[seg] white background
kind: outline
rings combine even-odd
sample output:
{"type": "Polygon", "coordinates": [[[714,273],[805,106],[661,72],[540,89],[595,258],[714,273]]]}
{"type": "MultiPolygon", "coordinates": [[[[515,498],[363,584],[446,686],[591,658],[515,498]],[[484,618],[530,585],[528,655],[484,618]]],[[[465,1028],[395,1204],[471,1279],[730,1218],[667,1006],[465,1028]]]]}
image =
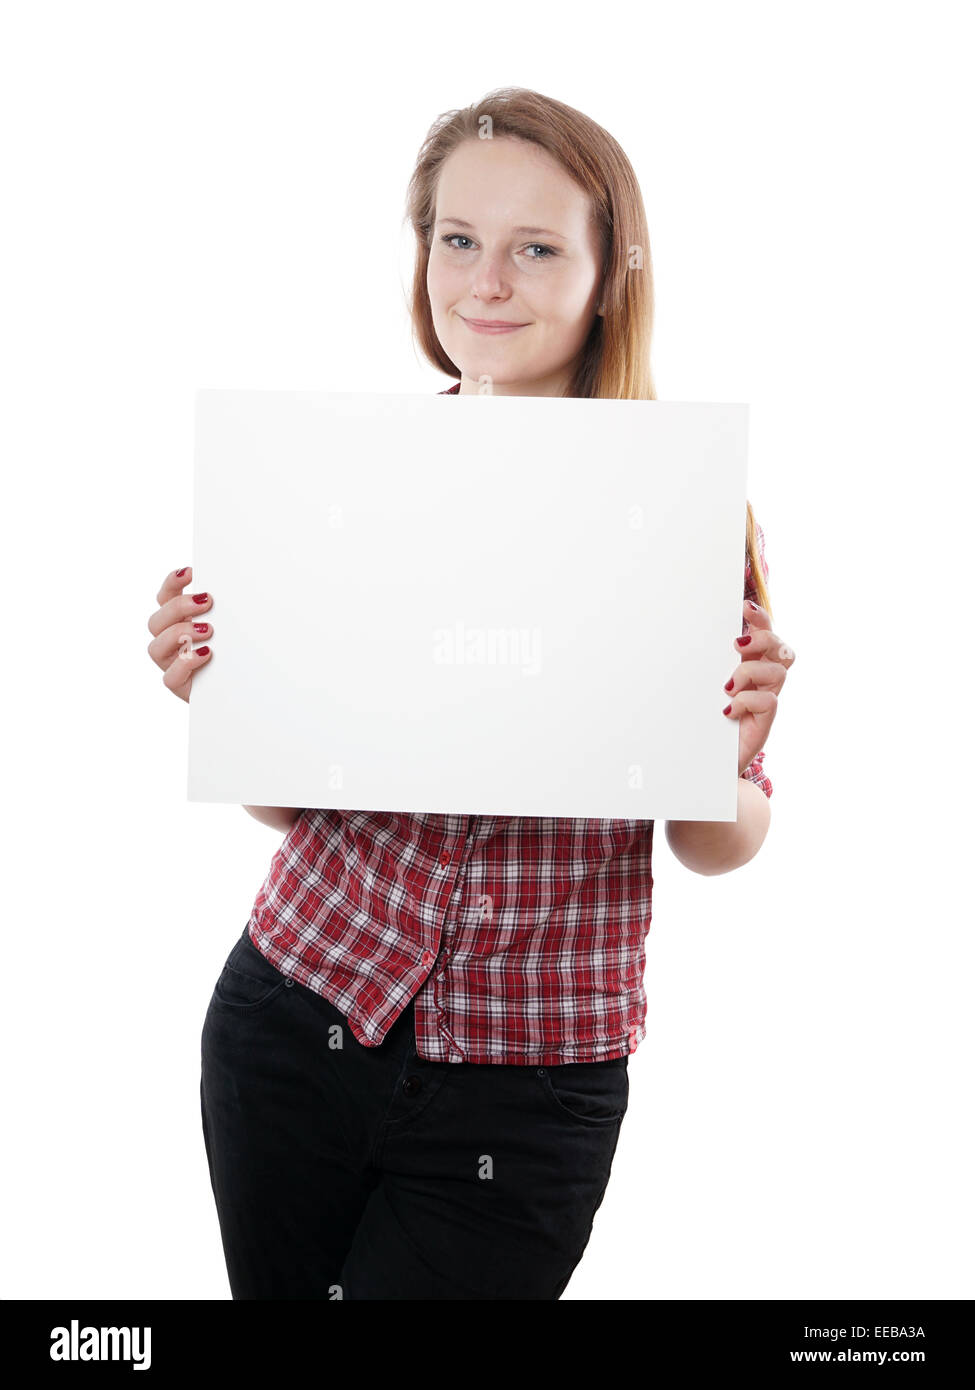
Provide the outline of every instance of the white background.
{"type": "Polygon", "coordinates": [[[734,874],[704,879],[680,867],[657,825],[653,922],[648,938],[649,1035],[630,1062],[631,1099],[606,1199],[565,1299],[972,1298],[970,801],[969,576],[973,275],[969,161],[972,102],[964,7],[946,4],[682,4],[379,8],[287,3],[38,3],[5,7],[0,65],[4,527],[8,626],[5,635],[4,1298],[229,1298],[198,1113],[199,1035],[213,983],[246,918],[280,837],[233,807],[186,802],[186,704],[172,697],[146,653],[148,618],[166,572],[190,562],[193,393],[199,386],[431,392],[450,384],[413,355],[406,312],[405,185],[431,119],[506,83],[524,84],[582,109],[616,135],[634,164],[646,198],[657,299],[654,365],[660,399],[749,402],[750,500],[766,535],[775,630],[796,652],[767,749],[773,824],[759,856],[734,874]]]}

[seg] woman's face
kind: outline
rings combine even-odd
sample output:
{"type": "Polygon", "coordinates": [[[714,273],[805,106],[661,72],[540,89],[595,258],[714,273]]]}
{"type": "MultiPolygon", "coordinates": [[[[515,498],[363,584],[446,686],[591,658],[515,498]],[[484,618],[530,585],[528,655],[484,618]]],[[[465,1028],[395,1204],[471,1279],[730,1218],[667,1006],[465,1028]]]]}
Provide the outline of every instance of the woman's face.
{"type": "Polygon", "coordinates": [[[600,250],[586,195],[549,154],[529,142],[505,137],[464,141],[444,162],[439,179],[427,281],[435,330],[443,348],[462,373],[460,394],[477,393],[479,379],[488,376],[495,395],[558,395],[570,381],[573,367],[594,322],[601,284],[600,250]],[[513,323],[521,326],[502,332],[477,332],[476,320],[513,323]]]}

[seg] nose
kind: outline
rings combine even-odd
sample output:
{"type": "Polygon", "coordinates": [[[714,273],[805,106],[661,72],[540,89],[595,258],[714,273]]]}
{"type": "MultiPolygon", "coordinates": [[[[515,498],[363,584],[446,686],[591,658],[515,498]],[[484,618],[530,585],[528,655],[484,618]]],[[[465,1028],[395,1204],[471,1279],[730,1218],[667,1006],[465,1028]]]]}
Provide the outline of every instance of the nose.
{"type": "Polygon", "coordinates": [[[508,297],[509,292],[503,273],[503,259],[500,253],[494,256],[485,256],[476,267],[471,287],[474,296],[481,301],[485,300],[508,297]]]}

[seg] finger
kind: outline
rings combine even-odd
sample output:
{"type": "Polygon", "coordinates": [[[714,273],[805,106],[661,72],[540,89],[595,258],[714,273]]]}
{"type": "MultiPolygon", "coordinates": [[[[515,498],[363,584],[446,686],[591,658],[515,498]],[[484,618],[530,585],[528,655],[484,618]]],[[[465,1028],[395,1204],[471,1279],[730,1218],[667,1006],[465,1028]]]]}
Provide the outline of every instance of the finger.
{"type": "Polygon", "coordinates": [[[204,664],[210,660],[212,649],[205,645],[194,651],[187,638],[180,651],[163,675],[163,684],[189,704],[193,674],[204,664]]]}
{"type": "Polygon", "coordinates": [[[759,628],[770,628],[772,623],[768,611],[750,599],[744,599],[743,604],[743,613],[748,623],[759,628]]]}
{"type": "Polygon", "coordinates": [[[778,635],[769,629],[758,629],[735,638],[733,645],[738,652],[746,652],[750,659],[760,657],[777,661],[788,669],[795,661],[795,653],[778,635]]]}
{"type": "MultiPolygon", "coordinates": [[[[198,619],[212,608],[212,596],[203,590],[195,594],[185,595],[179,593],[169,598],[150,616],[147,626],[153,635],[157,636],[172,624],[187,620],[198,619]]],[[[165,592],[165,584],[159,593],[165,592]]]]}
{"type": "Polygon", "coordinates": [[[213,625],[208,621],[197,620],[171,624],[149,643],[147,650],[154,663],[165,671],[177,658],[181,649],[185,649],[185,643],[200,642],[213,635],[213,625]]]}
{"type": "Polygon", "coordinates": [[[794,663],[795,659],[795,652],[788,644],[782,641],[776,635],[773,642],[769,643],[769,650],[774,656],[774,658],[787,668],[791,667],[794,663]]]}
{"type": "Polygon", "coordinates": [[[737,694],[744,690],[770,690],[776,693],[782,690],[787,674],[787,667],[772,660],[761,659],[744,661],[736,669],[724,687],[726,693],[737,694]]]}
{"type": "Polygon", "coordinates": [[[777,709],[777,696],[775,691],[747,689],[736,693],[722,711],[729,718],[738,718],[747,713],[754,715],[759,726],[771,725],[777,709]]]}
{"type": "Polygon", "coordinates": [[[177,594],[183,591],[192,580],[192,566],[185,566],[178,570],[169,573],[164,580],[157,594],[157,601],[161,606],[177,594]]]}

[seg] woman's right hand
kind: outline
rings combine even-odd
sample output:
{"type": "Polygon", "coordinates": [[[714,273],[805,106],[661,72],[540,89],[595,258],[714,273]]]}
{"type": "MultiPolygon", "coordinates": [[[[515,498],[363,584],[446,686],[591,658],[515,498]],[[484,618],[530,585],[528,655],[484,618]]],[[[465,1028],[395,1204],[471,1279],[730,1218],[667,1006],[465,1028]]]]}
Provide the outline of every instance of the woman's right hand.
{"type": "Polygon", "coordinates": [[[167,576],[157,595],[158,608],[148,619],[148,628],[154,636],[147,649],[150,657],[163,672],[163,684],[188,704],[193,674],[211,657],[210,646],[202,646],[193,651],[192,642],[202,637],[212,637],[213,626],[205,617],[212,605],[212,597],[208,592],[186,595],[181,592],[191,583],[192,567],[186,567],[167,576]]]}

